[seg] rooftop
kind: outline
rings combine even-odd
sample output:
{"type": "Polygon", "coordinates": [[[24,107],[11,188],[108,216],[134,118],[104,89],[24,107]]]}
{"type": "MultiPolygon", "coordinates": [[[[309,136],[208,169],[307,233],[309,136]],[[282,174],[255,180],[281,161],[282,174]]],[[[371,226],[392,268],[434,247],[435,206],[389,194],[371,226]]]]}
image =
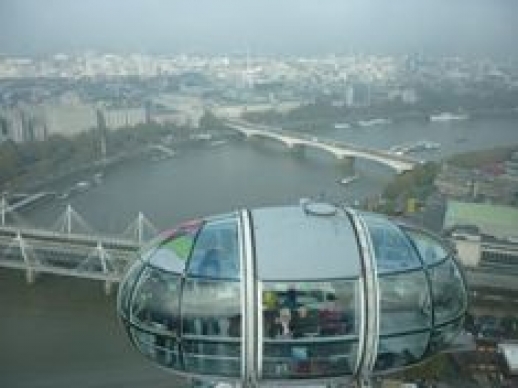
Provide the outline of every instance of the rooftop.
{"type": "Polygon", "coordinates": [[[443,227],[447,229],[458,226],[474,225],[478,227],[481,233],[503,239],[510,237],[518,237],[518,208],[506,206],[498,205],[475,203],[470,203],[455,201],[448,201],[446,213],[443,227]]]}

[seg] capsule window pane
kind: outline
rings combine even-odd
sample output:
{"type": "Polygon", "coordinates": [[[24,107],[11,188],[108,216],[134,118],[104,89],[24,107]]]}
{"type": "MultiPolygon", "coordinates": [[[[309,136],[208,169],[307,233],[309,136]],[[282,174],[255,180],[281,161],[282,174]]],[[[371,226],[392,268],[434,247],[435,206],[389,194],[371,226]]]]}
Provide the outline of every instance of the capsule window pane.
{"type": "Polygon", "coordinates": [[[185,368],[188,371],[203,374],[216,374],[222,376],[232,377],[239,376],[241,371],[241,342],[237,340],[230,342],[225,342],[210,340],[194,340],[184,339],[182,343],[185,368]]]}
{"type": "Polygon", "coordinates": [[[356,340],[346,341],[346,340],[318,343],[313,340],[301,340],[282,343],[267,342],[264,347],[263,362],[263,378],[270,379],[322,378],[340,376],[353,373],[356,361],[358,344],[356,340]]]}
{"type": "Polygon", "coordinates": [[[408,235],[414,243],[420,255],[426,264],[430,265],[436,263],[445,259],[448,255],[448,251],[444,245],[437,239],[423,232],[417,230],[409,229],[404,229],[408,235]]]}
{"type": "Polygon", "coordinates": [[[448,324],[435,328],[432,334],[430,345],[430,352],[434,353],[447,348],[451,345],[461,330],[462,329],[463,319],[458,319],[458,320],[448,324]]]}
{"type": "Polygon", "coordinates": [[[263,312],[263,375],[267,378],[288,378],[335,376],[351,373],[355,365],[357,353],[357,341],[360,323],[358,282],[351,280],[316,282],[264,282],[262,298],[263,312]]]}
{"type": "Polygon", "coordinates": [[[379,273],[386,273],[402,271],[422,267],[421,263],[415,251],[406,237],[403,232],[387,220],[383,218],[370,215],[364,215],[363,217],[368,228],[375,253],[377,268],[379,273]]]}
{"type": "Polygon", "coordinates": [[[163,269],[167,271],[179,274],[184,272],[186,262],[191,252],[194,242],[195,237],[202,224],[199,222],[191,222],[182,225],[175,229],[162,233],[146,251],[143,255],[143,260],[147,261],[155,267],[163,269]]]}
{"type": "Polygon", "coordinates": [[[453,260],[451,259],[429,270],[433,293],[433,301],[435,317],[435,326],[444,323],[457,317],[466,309],[466,295],[463,280],[460,273],[453,260]]]}
{"type": "Polygon", "coordinates": [[[378,352],[374,370],[375,372],[379,372],[410,365],[419,362],[422,358],[427,347],[430,335],[428,332],[427,332],[413,334],[387,337],[381,337],[378,346],[378,352]]]}
{"type": "Polygon", "coordinates": [[[175,369],[181,369],[181,364],[179,356],[178,343],[175,338],[170,337],[144,331],[132,327],[130,330],[133,340],[140,352],[152,360],[159,363],[164,366],[175,369]]]}
{"type": "Polygon", "coordinates": [[[193,245],[194,239],[199,230],[204,223],[200,221],[190,221],[184,223],[173,229],[165,231],[149,242],[145,246],[142,250],[143,254],[141,259],[146,260],[152,254],[156,248],[164,245],[168,247],[180,260],[185,261],[189,256],[193,245]]]}
{"type": "Polygon", "coordinates": [[[143,272],[134,290],[131,308],[131,322],[135,325],[145,330],[170,336],[177,336],[179,327],[179,311],[178,307],[179,293],[179,277],[175,275],[161,271],[148,267],[143,272]]]}
{"type": "Polygon", "coordinates": [[[237,220],[233,217],[207,222],[197,237],[189,265],[188,274],[192,276],[220,279],[239,279],[240,273],[240,269],[237,226],[237,220]]]}
{"type": "Polygon", "coordinates": [[[132,295],[133,288],[138,277],[142,269],[143,263],[138,260],[132,263],[132,264],[128,270],[124,280],[118,294],[118,306],[119,312],[123,315],[124,319],[129,317],[129,309],[130,299],[132,295]]]}
{"type": "Polygon", "coordinates": [[[193,373],[210,374],[224,374],[230,376],[237,376],[240,372],[241,346],[241,306],[240,283],[238,282],[194,278],[186,280],[183,291],[182,304],[183,327],[182,340],[184,344],[184,357],[186,370],[193,373]]]}
{"type": "Polygon", "coordinates": [[[379,278],[380,300],[380,334],[402,333],[431,327],[432,321],[432,317],[430,299],[430,294],[424,271],[419,271],[390,275],[386,275],[379,278]]]}

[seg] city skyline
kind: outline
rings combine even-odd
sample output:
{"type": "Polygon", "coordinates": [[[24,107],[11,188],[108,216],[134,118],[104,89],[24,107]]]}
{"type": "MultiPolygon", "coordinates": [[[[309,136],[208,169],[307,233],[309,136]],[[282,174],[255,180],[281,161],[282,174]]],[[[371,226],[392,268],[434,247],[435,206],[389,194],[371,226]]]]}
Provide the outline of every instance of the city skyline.
{"type": "Polygon", "coordinates": [[[7,0],[0,3],[0,52],[7,54],[45,54],[50,52],[91,50],[123,52],[164,53],[192,52],[229,54],[250,51],[257,54],[273,54],[302,55],[357,52],[388,54],[408,52],[447,55],[516,57],[518,53],[514,40],[518,33],[518,25],[515,21],[518,10],[518,4],[503,0],[491,1],[448,1],[406,0],[388,3],[377,0],[344,2],[332,0],[326,2],[286,0],[280,3],[270,0],[258,2],[230,0],[217,1],[205,0],[196,2],[155,0],[151,1],[127,0],[76,2],[57,0],[42,2],[31,0],[12,1],[7,0]]]}

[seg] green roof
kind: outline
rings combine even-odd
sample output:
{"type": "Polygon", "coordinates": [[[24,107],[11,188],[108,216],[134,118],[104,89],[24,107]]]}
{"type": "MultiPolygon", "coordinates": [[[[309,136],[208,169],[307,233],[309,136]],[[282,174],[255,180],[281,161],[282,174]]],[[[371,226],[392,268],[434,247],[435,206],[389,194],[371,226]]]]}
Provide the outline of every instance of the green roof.
{"type": "Polygon", "coordinates": [[[481,233],[493,236],[499,238],[504,238],[512,236],[518,237],[518,208],[499,205],[460,202],[456,201],[448,201],[444,224],[445,229],[460,225],[475,225],[480,229],[481,233]]]}

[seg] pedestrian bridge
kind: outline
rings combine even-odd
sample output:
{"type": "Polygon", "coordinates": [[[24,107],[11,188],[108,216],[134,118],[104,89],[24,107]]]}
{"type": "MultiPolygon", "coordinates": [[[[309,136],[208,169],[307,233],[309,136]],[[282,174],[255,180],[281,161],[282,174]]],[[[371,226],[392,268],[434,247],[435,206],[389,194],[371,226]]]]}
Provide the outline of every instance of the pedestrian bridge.
{"type": "Polygon", "coordinates": [[[94,232],[86,223],[79,214],[69,206],[53,227],[46,229],[4,224],[0,225],[0,267],[25,270],[27,283],[33,283],[40,274],[50,274],[103,281],[105,286],[105,292],[110,293],[112,285],[120,281],[128,266],[134,259],[140,247],[148,237],[156,235],[157,230],[140,212],[137,219],[119,236],[111,236],[94,232]]]}
{"type": "Polygon", "coordinates": [[[291,149],[303,146],[310,147],[323,150],[330,153],[340,160],[348,158],[362,158],[383,164],[388,166],[400,173],[411,170],[421,162],[409,157],[392,153],[388,151],[381,150],[353,145],[343,142],[306,135],[292,131],[283,130],[279,128],[247,122],[242,120],[233,120],[225,120],[225,125],[229,128],[239,132],[248,137],[261,137],[276,140],[281,142],[291,149]]]}

